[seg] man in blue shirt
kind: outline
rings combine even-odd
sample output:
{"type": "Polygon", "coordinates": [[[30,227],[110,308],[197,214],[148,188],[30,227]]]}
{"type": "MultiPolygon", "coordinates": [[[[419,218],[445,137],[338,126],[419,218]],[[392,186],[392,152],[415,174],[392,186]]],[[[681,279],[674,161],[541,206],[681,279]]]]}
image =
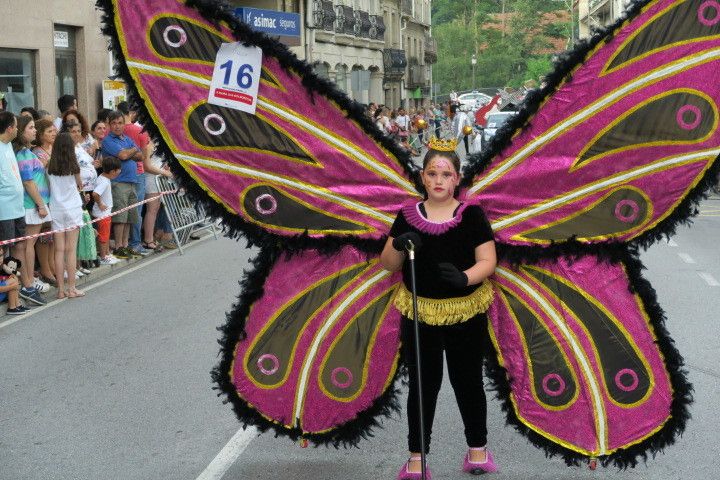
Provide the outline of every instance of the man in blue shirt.
{"type": "MultiPolygon", "coordinates": [[[[102,142],[101,152],[103,156],[117,157],[121,162],[121,174],[112,181],[113,213],[123,209],[137,202],[136,188],[137,174],[136,162],[143,162],[144,154],[131,138],[123,134],[125,122],[122,113],[115,111],[109,115],[110,132],[102,142]]],[[[132,225],[138,221],[137,207],[112,216],[113,234],[115,241],[115,249],[112,254],[119,258],[128,258],[133,255],[128,246],[129,235],[132,225]]]]}

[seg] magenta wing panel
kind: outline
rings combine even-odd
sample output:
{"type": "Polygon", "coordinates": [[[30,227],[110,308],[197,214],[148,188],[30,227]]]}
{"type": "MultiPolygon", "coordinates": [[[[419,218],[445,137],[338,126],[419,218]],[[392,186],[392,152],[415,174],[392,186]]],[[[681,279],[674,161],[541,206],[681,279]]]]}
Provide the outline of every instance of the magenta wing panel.
{"type": "Polygon", "coordinates": [[[673,393],[662,354],[657,347],[655,334],[641,299],[630,293],[628,276],[621,264],[600,263],[590,255],[570,263],[565,260],[515,268],[504,265],[498,268],[494,279],[499,298],[490,309],[491,330],[501,364],[506,368],[512,391],[511,398],[516,415],[523,424],[553,443],[588,456],[604,456],[651,438],[670,418],[673,393]]]}
{"type": "Polygon", "coordinates": [[[336,255],[322,256],[311,250],[290,258],[282,257],[275,265],[265,283],[263,297],[252,305],[245,327],[247,337],[234,345],[235,357],[230,373],[237,397],[231,400],[243,402],[271,421],[288,429],[300,429],[305,435],[321,434],[356,420],[377,401],[390,386],[397,367],[399,343],[399,313],[390,304],[400,277],[382,269],[376,259],[368,260],[366,255],[347,246],[336,255]]]}
{"type": "Polygon", "coordinates": [[[720,96],[720,24],[708,4],[714,2],[661,0],[652,3],[636,18],[594,51],[588,58],[530,120],[529,124],[474,182],[469,194],[479,196],[500,241],[514,245],[545,245],[574,237],[582,242],[630,241],[653,228],[673,214],[680,203],[701,180],[720,153],[718,100],[720,96]]]}
{"type": "Polygon", "coordinates": [[[378,239],[387,233],[397,211],[405,200],[418,194],[396,158],[382,146],[333,101],[303,85],[300,75],[283,69],[271,52],[264,52],[258,107],[255,115],[207,103],[216,51],[222,43],[233,41],[227,26],[215,27],[192,9],[175,0],[144,2],[115,0],[115,24],[121,40],[125,62],[152,119],[174,156],[200,186],[229,212],[275,234],[292,236],[305,231],[316,237],[341,234],[378,239]],[[212,175],[198,173],[213,170],[212,175]],[[248,208],[257,202],[258,208],[248,208]]]}

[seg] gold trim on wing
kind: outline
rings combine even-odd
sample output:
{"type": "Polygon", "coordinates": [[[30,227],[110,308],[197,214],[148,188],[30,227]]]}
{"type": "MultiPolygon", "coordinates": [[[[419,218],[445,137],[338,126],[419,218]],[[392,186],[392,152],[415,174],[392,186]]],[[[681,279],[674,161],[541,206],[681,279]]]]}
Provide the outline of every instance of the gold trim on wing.
{"type": "Polygon", "coordinates": [[[273,230],[297,233],[320,234],[353,234],[358,235],[373,232],[377,230],[365,224],[324,211],[269,183],[261,183],[263,182],[250,185],[243,190],[240,195],[240,204],[241,213],[245,214],[244,218],[251,222],[269,230],[273,230]],[[294,201],[302,205],[311,210],[332,218],[362,227],[360,230],[311,229],[305,228],[296,228],[275,226],[271,224],[261,222],[250,215],[244,207],[244,200],[250,190],[260,186],[268,186],[275,188],[294,201]]]}
{"type": "Polygon", "coordinates": [[[646,73],[642,76],[613,90],[585,107],[566,119],[552,126],[543,133],[538,135],[519,150],[509,157],[500,162],[476,181],[468,191],[468,195],[472,195],[500,179],[516,165],[557,137],[567,133],[572,128],[600,110],[604,109],[614,104],[631,94],[641,90],[650,85],[704,64],[716,61],[720,58],[720,47],[707,49],[690,56],[685,57],[646,73]]]}
{"type": "MultiPolygon", "coordinates": [[[[652,217],[654,213],[654,207],[648,195],[643,191],[636,187],[629,185],[622,185],[612,190],[594,202],[579,211],[550,223],[533,228],[515,235],[511,238],[516,241],[520,241],[542,245],[548,245],[562,239],[548,240],[532,238],[528,238],[527,235],[567,222],[588,212],[604,201],[618,191],[625,189],[633,190],[645,199],[648,207],[646,211],[645,219],[636,226],[623,231],[610,234],[590,237],[582,236],[577,236],[576,240],[586,242],[607,240],[626,235],[634,230],[642,230],[645,225],[652,217]]],[[[596,193],[593,192],[583,197],[573,200],[573,202],[578,202],[596,193]]]]}
{"type": "Polygon", "coordinates": [[[295,340],[288,356],[289,363],[285,369],[285,375],[274,384],[270,385],[257,383],[248,369],[249,358],[257,343],[273,325],[279,316],[285,311],[287,307],[293,304],[299,300],[309,292],[324,283],[331,281],[352,270],[357,269],[362,266],[365,262],[360,262],[344,268],[309,285],[287,301],[279,308],[275,312],[267,321],[248,346],[243,356],[243,371],[247,379],[258,388],[264,390],[274,390],[285,384],[292,371],[292,367],[295,361],[298,345],[309,323],[336,298],[342,293],[346,291],[358,278],[366,273],[373,266],[368,266],[358,271],[357,275],[339,288],[332,296],[328,298],[315,309],[312,313],[308,314],[302,326],[299,330],[300,333],[295,340]]]}
{"type": "Polygon", "coordinates": [[[583,168],[595,161],[614,154],[645,147],[669,145],[690,145],[703,143],[716,133],[720,116],[718,112],[718,107],[712,98],[708,95],[698,90],[687,88],[677,88],[679,89],[670,90],[646,99],[643,103],[638,104],[618,117],[596,134],[579,153],[573,163],[569,168],[569,172],[574,172],[583,168]],[[714,114],[714,121],[713,125],[707,134],[702,138],[691,140],[661,140],[624,146],[601,153],[580,161],[586,152],[592,148],[598,140],[614,127],[634,113],[644,107],[656,100],[676,94],[677,93],[688,93],[704,98],[712,107],[714,114]]]}
{"type": "MultiPolygon", "coordinates": [[[[274,185],[293,188],[308,193],[319,196],[344,208],[354,211],[362,216],[368,216],[391,226],[394,218],[372,207],[346,198],[327,189],[303,182],[294,178],[265,172],[244,167],[222,160],[199,156],[193,156],[180,153],[175,153],[176,158],[183,166],[188,165],[211,169],[256,180],[269,182],[274,185]]],[[[199,182],[204,188],[208,188],[203,182],[199,182]]]]}
{"type": "Polygon", "coordinates": [[[498,293],[500,298],[511,317],[518,331],[522,346],[525,358],[528,364],[529,383],[531,392],[535,401],[546,409],[552,411],[563,411],[573,406],[579,396],[581,386],[574,368],[563,347],[557,340],[555,335],[544,325],[543,326],[547,332],[548,336],[552,339],[562,356],[574,381],[576,386],[574,395],[567,404],[557,407],[549,405],[542,401],[537,394],[532,358],[529,353],[528,346],[522,331],[519,320],[510,305],[503,290],[511,294],[531,312],[533,312],[539,318],[535,309],[531,308],[529,304],[519,296],[513,294],[508,288],[498,284],[498,293]]]}
{"type": "MultiPolygon", "coordinates": [[[[600,455],[599,448],[595,450],[586,450],[557,437],[547,432],[525,418],[522,414],[514,394],[511,389],[509,397],[516,416],[525,426],[536,433],[569,450],[591,457],[600,455]]],[[[490,337],[497,354],[499,367],[505,368],[506,363],[501,351],[497,337],[491,322],[488,322],[488,329],[490,337]]],[[[510,383],[510,378],[506,380],[510,383]]],[[[499,283],[495,282],[500,287],[499,283]]]]}
{"type": "MultiPolygon", "coordinates": [[[[606,399],[619,408],[626,409],[634,408],[645,402],[653,394],[656,384],[652,368],[642,353],[631,339],[631,335],[610,311],[593,296],[583,289],[564,278],[549,271],[536,266],[525,265],[523,268],[537,271],[550,277],[570,288],[579,292],[585,299],[591,303],[609,319],[610,319],[618,330],[625,338],[648,373],[649,379],[649,387],[645,395],[639,401],[629,404],[617,403],[609,393],[609,389],[604,375],[598,375],[606,393],[606,399]]],[[[577,326],[582,329],[591,347],[598,369],[604,372],[603,362],[592,336],[584,323],[569,306],[551,290],[541,283],[535,280],[540,288],[563,307],[575,321],[577,326]]],[[[633,297],[637,297],[636,293],[633,297]]]]}
{"type": "MultiPolygon", "coordinates": [[[[347,331],[355,324],[356,319],[382,297],[397,287],[397,285],[392,285],[367,303],[363,308],[352,317],[338,334],[328,348],[326,353],[318,369],[317,381],[320,389],[327,397],[339,402],[345,403],[349,403],[355,400],[363,393],[367,380],[370,361],[367,357],[363,365],[362,374],[362,379],[359,384],[360,386],[355,394],[350,397],[341,398],[334,395],[329,392],[321,379],[331,352],[333,352],[336,345],[347,331]]],[[[373,351],[379,331],[383,323],[382,319],[377,324],[368,343],[367,353],[369,353],[373,351]]],[[[387,315],[392,305],[392,298],[391,296],[380,317],[384,319],[387,315]]],[[[388,384],[386,379],[385,384],[388,384]]]]}
{"type": "MultiPolygon", "coordinates": [[[[652,26],[655,21],[664,15],[670,10],[676,8],[687,0],[677,0],[660,11],[648,19],[645,24],[630,35],[619,45],[615,52],[611,55],[606,63],[600,71],[599,77],[603,77],[619,70],[627,67],[652,55],[666,50],[680,46],[720,38],[720,35],[712,35],[688,40],[680,41],[653,49],[622,63],[611,69],[608,68],[612,63],[635,38],[648,28],[652,26]]],[[[651,6],[647,4],[642,10],[642,14],[651,6]]]]}
{"type": "Polygon", "coordinates": [[[288,132],[284,128],[273,122],[265,116],[256,112],[255,116],[261,119],[281,132],[293,143],[312,160],[312,163],[301,160],[269,150],[264,150],[259,148],[235,146],[226,146],[216,147],[203,145],[197,142],[191,134],[189,124],[189,118],[200,105],[208,104],[206,98],[188,106],[183,117],[183,127],[190,143],[201,150],[214,151],[243,151],[263,154],[283,160],[290,161],[305,166],[319,168],[325,168],[314,155],[302,145],[288,132]]]}
{"type": "Polygon", "coordinates": [[[600,387],[595,380],[590,362],[578,338],[565,322],[564,318],[552,304],[535,289],[534,280],[526,278],[503,267],[497,267],[495,274],[503,278],[530,297],[555,325],[567,342],[574,354],[581,371],[585,384],[589,388],[592,401],[596,432],[598,439],[599,454],[604,455],[607,448],[608,436],[608,430],[607,417],[601,395],[600,387]]]}
{"type": "Polygon", "coordinates": [[[496,232],[510,227],[523,221],[532,216],[544,213],[549,210],[606,189],[624,185],[629,182],[648,175],[695,163],[708,162],[707,169],[712,161],[720,152],[720,147],[677,156],[665,157],[652,163],[639,166],[635,168],[604,178],[542,201],[534,205],[528,206],[497,219],[492,222],[492,228],[496,232]]]}

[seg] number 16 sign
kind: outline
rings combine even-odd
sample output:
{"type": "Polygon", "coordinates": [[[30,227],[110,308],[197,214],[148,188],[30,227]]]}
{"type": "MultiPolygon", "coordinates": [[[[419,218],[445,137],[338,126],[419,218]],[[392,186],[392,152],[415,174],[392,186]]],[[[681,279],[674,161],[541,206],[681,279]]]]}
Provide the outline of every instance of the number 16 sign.
{"type": "Polygon", "coordinates": [[[261,49],[257,47],[245,47],[240,42],[234,43],[223,43],[217,53],[209,95],[208,103],[244,111],[251,114],[255,113],[261,73],[262,53],[261,49]]]}

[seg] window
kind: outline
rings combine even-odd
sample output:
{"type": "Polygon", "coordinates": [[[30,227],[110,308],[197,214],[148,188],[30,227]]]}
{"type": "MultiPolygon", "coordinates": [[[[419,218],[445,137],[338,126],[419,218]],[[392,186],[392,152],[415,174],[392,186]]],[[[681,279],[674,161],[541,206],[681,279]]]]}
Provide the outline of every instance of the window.
{"type": "Polygon", "coordinates": [[[36,106],[35,91],[34,52],[26,50],[0,49],[0,92],[2,92],[8,104],[7,109],[12,112],[18,114],[21,108],[25,106],[36,106]]]}
{"type": "Polygon", "coordinates": [[[77,83],[76,62],[76,28],[59,25],[54,25],[55,66],[56,70],[55,82],[56,86],[56,98],[66,94],[77,95],[76,88],[77,83]]]}

